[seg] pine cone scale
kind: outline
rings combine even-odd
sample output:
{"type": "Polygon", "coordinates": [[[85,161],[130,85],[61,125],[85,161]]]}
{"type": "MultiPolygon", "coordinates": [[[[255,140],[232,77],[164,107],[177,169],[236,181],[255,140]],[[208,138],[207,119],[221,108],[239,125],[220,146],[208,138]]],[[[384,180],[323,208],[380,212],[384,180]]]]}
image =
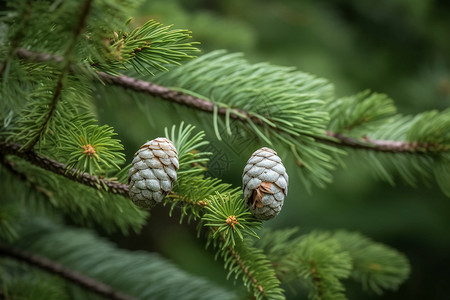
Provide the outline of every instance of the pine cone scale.
{"type": "MultiPolygon", "coordinates": [[[[165,170],[168,175],[172,180],[173,181],[175,181],[177,178],[177,174],[175,169],[166,167],[165,170]]],[[[178,169],[178,167],[175,168],[178,169]]]]}
{"type": "Polygon", "coordinates": [[[278,186],[281,189],[286,189],[288,184],[286,179],[284,178],[286,177],[280,176],[276,182],[274,184],[278,186]]]}
{"type": "Polygon", "coordinates": [[[258,167],[267,168],[265,169],[269,168],[272,168],[279,163],[276,163],[278,162],[269,159],[265,159],[261,161],[255,164],[257,165],[254,166],[258,167]]]}
{"type": "Polygon", "coordinates": [[[158,178],[156,179],[163,180],[168,179],[168,175],[167,174],[163,168],[159,168],[161,169],[153,169],[153,174],[158,178]]]}
{"type": "Polygon", "coordinates": [[[177,169],[179,168],[179,164],[177,156],[174,156],[170,158],[171,162],[175,167],[177,169]]]}
{"type": "Polygon", "coordinates": [[[145,179],[145,187],[143,187],[149,189],[147,190],[156,191],[160,190],[160,184],[158,180],[152,179],[145,179]]]}
{"type": "Polygon", "coordinates": [[[256,177],[261,174],[265,171],[265,168],[263,167],[259,167],[255,165],[256,166],[254,166],[248,170],[247,174],[252,177],[256,177]]]}
{"type": "Polygon", "coordinates": [[[136,173],[139,177],[137,177],[136,180],[140,179],[138,178],[140,177],[142,178],[149,179],[155,179],[157,178],[154,174],[151,169],[145,169],[137,173],[136,173]]]}
{"type": "MultiPolygon", "coordinates": [[[[142,151],[140,157],[142,159],[150,159],[154,157],[153,153],[150,151],[142,151]]],[[[138,158],[134,157],[136,158],[134,159],[140,159],[138,158]]]]}
{"type": "Polygon", "coordinates": [[[278,173],[270,170],[265,169],[265,171],[257,177],[262,181],[269,182],[275,182],[281,176],[278,173]]]}

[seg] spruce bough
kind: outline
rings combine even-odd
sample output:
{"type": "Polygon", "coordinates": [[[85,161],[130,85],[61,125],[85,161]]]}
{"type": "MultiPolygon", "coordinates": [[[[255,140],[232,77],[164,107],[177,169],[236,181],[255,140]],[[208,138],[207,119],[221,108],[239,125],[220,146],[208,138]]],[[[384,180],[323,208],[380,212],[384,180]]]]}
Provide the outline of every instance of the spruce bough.
{"type": "MultiPolygon", "coordinates": [[[[197,222],[199,234],[221,259],[229,277],[239,278],[246,292],[255,299],[284,299],[286,286],[300,282],[311,299],[346,299],[344,282],[349,278],[361,284],[362,288],[380,294],[385,290],[398,288],[409,276],[409,262],[402,253],[355,233],[344,231],[315,231],[300,234],[296,229],[271,231],[249,211],[242,189],[205,175],[210,153],[203,150],[210,140],[232,134],[234,128],[247,139],[256,138],[254,145],[275,147],[296,176],[290,174],[290,182],[302,183],[307,190],[315,186],[324,187],[333,179],[332,171],[341,164],[343,155],[357,155],[367,160],[381,178],[393,183],[397,175],[413,186],[420,181],[438,183],[445,194],[449,196],[450,134],[450,110],[426,112],[416,116],[397,115],[393,102],[387,96],[366,91],[350,97],[335,99],[332,84],[326,80],[292,69],[263,63],[251,65],[239,54],[216,51],[193,58],[198,52],[188,30],[175,30],[151,20],[138,28],[126,21],[131,5],[127,1],[64,1],[55,6],[47,2],[9,1],[11,13],[2,16],[2,23],[7,32],[0,45],[1,106],[0,152],[3,201],[0,205],[0,254],[4,266],[0,275],[4,296],[12,298],[32,299],[36,293],[46,299],[84,298],[86,292],[116,299],[143,299],[154,297],[193,299],[237,299],[239,292],[227,291],[207,279],[191,276],[159,256],[149,253],[138,254],[120,249],[98,237],[94,232],[69,227],[64,220],[69,217],[75,224],[88,227],[99,226],[109,233],[139,231],[150,214],[133,204],[129,197],[128,174],[135,174],[125,162],[124,148],[113,127],[100,124],[96,114],[94,97],[124,93],[128,95],[152,95],[145,100],[157,103],[161,100],[190,108],[185,112],[209,120],[212,130],[203,131],[182,122],[165,131],[165,137],[171,140],[178,153],[177,177],[164,190],[163,204],[180,211],[181,221],[197,222]],[[26,279],[34,288],[24,292],[20,285],[26,279]],[[259,96],[263,94],[272,103],[266,106],[259,96]]],[[[258,207],[270,193],[249,204],[258,207]]],[[[286,201],[299,201],[291,193],[286,201]]]]}

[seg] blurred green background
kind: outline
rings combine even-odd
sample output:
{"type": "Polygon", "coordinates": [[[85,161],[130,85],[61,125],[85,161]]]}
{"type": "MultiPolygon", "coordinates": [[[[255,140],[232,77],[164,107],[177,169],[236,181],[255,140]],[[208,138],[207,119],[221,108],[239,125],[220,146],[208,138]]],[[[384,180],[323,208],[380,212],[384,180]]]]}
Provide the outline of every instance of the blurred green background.
{"type": "MultiPolygon", "coordinates": [[[[174,28],[191,29],[195,41],[200,41],[203,53],[217,49],[241,52],[252,62],[266,61],[277,65],[294,66],[303,71],[328,79],[334,83],[337,97],[353,94],[366,89],[387,94],[395,100],[401,114],[415,114],[426,110],[448,108],[450,103],[450,1],[408,0],[352,1],[348,0],[304,1],[194,1],[168,1],[154,0],[143,4],[133,19],[138,25],[149,19],[155,19],[165,24],[174,24],[174,28]]],[[[298,184],[294,167],[280,151],[291,177],[289,194],[282,212],[277,218],[264,224],[268,227],[279,228],[299,226],[303,232],[319,229],[346,229],[360,232],[371,238],[396,248],[408,257],[412,266],[411,278],[396,292],[388,292],[381,296],[363,293],[359,286],[349,284],[347,294],[350,299],[450,299],[450,200],[443,195],[436,186],[411,188],[399,181],[395,188],[377,180],[356,155],[350,155],[346,160],[347,167],[336,171],[333,183],[323,190],[316,188],[309,194],[298,184]]],[[[125,146],[129,162],[137,148],[146,141],[164,134],[164,127],[179,124],[180,120],[195,124],[199,130],[206,130],[214,154],[212,158],[217,167],[209,169],[209,173],[239,187],[243,166],[250,155],[260,144],[251,142],[246,149],[241,149],[233,137],[219,142],[211,130],[212,116],[141,95],[133,96],[117,88],[117,94],[122,101],[105,101],[102,91],[98,91],[101,122],[114,126],[125,146]]],[[[198,240],[195,234],[195,225],[179,225],[176,210],[172,218],[168,217],[168,208],[158,207],[152,211],[152,216],[141,234],[127,237],[117,236],[116,240],[122,247],[158,251],[189,271],[209,278],[232,289],[233,282],[225,279],[226,274],[220,262],[215,262],[212,252],[204,249],[204,241],[198,240]]],[[[288,292],[290,299],[306,299],[305,295],[288,292]]]]}

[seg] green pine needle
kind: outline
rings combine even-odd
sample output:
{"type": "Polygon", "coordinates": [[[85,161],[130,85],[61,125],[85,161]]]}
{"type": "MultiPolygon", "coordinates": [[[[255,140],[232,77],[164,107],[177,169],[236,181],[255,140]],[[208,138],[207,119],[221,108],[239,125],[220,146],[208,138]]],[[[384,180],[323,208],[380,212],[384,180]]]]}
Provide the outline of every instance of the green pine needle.
{"type": "Polygon", "coordinates": [[[86,124],[84,118],[76,118],[64,128],[60,128],[58,146],[58,156],[62,162],[66,163],[69,171],[74,168],[77,172],[87,172],[90,174],[100,174],[104,175],[108,171],[113,168],[120,169],[119,165],[125,163],[125,156],[122,152],[123,148],[119,140],[113,138],[116,134],[111,127],[106,125],[100,126],[93,124],[86,124]]]}
{"type": "Polygon", "coordinates": [[[195,127],[189,124],[185,126],[183,121],[178,127],[178,128],[174,124],[169,135],[168,128],[165,128],[165,134],[174,144],[178,152],[179,165],[179,169],[177,172],[178,176],[182,176],[184,174],[196,175],[202,173],[205,169],[204,165],[209,161],[207,157],[212,153],[199,151],[199,150],[210,142],[204,140],[205,134],[203,131],[193,134],[195,127]]]}
{"type": "Polygon", "coordinates": [[[205,227],[206,226],[213,227],[214,233],[212,238],[219,239],[217,238],[223,239],[222,245],[223,249],[230,246],[234,247],[237,240],[242,241],[244,240],[244,235],[247,235],[259,238],[254,230],[259,228],[261,225],[261,221],[255,219],[245,206],[243,199],[239,197],[217,193],[216,195],[211,197],[205,206],[206,212],[202,218],[205,227]]]}
{"type": "Polygon", "coordinates": [[[353,96],[341,98],[327,103],[326,108],[330,113],[330,122],[327,129],[337,133],[345,133],[348,135],[355,137],[362,137],[378,125],[386,120],[386,118],[391,116],[397,111],[392,100],[383,94],[372,93],[368,90],[366,90],[353,96]]]}
{"type": "Polygon", "coordinates": [[[276,267],[276,272],[283,282],[290,283],[299,281],[307,287],[310,299],[346,299],[343,281],[350,277],[361,283],[364,290],[371,290],[379,294],[388,289],[394,290],[409,277],[410,268],[407,259],[397,251],[386,246],[372,241],[360,234],[345,231],[329,232],[323,232],[317,231],[299,236],[297,228],[272,231],[266,229],[261,239],[255,241],[255,245],[263,250],[276,267]]]}
{"type": "Polygon", "coordinates": [[[410,269],[409,263],[405,256],[394,249],[384,245],[376,243],[365,237],[357,233],[353,233],[345,231],[338,231],[332,236],[339,241],[345,251],[349,253],[353,261],[352,278],[361,283],[364,290],[371,290],[378,294],[382,294],[386,290],[395,290],[409,277],[410,269]]]}
{"type": "Polygon", "coordinates": [[[194,57],[192,54],[200,50],[194,47],[196,43],[186,41],[191,38],[191,32],[187,30],[170,30],[170,26],[165,26],[151,19],[143,25],[129,32],[116,33],[110,51],[116,58],[115,62],[120,64],[124,67],[131,65],[137,72],[141,73],[146,72],[154,75],[154,71],[167,71],[169,65],[180,65],[180,62],[194,57]]]}

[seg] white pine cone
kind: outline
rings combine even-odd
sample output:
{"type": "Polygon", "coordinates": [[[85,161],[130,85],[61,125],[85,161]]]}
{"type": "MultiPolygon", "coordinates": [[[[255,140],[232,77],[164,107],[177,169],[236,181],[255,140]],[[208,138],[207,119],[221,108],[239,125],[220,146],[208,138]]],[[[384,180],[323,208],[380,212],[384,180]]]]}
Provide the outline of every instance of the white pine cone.
{"type": "Polygon", "coordinates": [[[149,208],[160,202],[172,189],[173,183],[177,178],[177,171],[179,167],[178,156],[177,151],[173,143],[169,140],[165,138],[157,138],[146,143],[136,152],[130,169],[128,178],[129,184],[129,194],[133,202],[139,207],[149,208]]]}
{"type": "Polygon", "coordinates": [[[286,195],[288,190],[288,175],[285,168],[280,159],[275,151],[269,148],[263,147],[253,153],[248,161],[243,173],[243,191],[247,206],[253,215],[257,218],[263,220],[268,220],[276,216],[281,210],[286,195]]]}

